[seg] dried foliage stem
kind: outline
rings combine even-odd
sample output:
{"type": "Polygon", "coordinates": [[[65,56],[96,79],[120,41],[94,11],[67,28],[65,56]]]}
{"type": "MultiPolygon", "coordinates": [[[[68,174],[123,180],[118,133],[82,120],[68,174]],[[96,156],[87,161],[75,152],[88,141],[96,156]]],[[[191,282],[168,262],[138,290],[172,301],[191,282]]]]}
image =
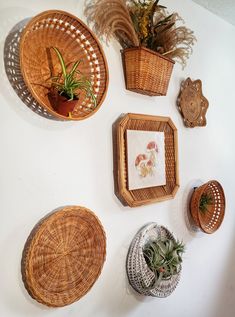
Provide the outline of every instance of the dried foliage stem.
{"type": "Polygon", "coordinates": [[[92,23],[95,25],[93,27],[98,36],[104,37],[109,41],[111,37],[115,37],[124,47],[131,46],[139,46],[139,40],[132,23],[126,4],[126,0],[88,0],[86,5],[85,14],[88,18],[88,23],[92,23]]]}
{"type": "Polygon", "coordinates": [[[196,40],[192,31],[184,26],[177,24],[185,22],[176,12],[169,15],[165,7],[159,4],[159,0],[87,0],[85,12],[89,23],[93,24],[93,29],[100,37],[104,37],[108,41],[113,37],[117,39],[120,44],[123,48],[140,46],[144,46],[179,62],[184,69],[187,60],[192,52],[192,46],[196,40]]]}

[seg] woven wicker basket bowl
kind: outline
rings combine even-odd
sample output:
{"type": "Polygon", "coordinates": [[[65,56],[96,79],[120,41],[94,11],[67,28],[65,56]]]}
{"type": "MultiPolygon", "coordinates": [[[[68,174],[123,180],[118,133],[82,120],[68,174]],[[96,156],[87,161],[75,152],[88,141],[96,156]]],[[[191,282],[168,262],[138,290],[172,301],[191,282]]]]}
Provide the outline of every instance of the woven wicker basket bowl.
{"type": "Polygon", "coordinates": [[[66,120],[79,120],[87,118],[96,112],[101,105],[105,97],[108,86],[108,71],[106,59],[103,51],[98,41],[92,32],[85,24],[76,17],[66,12],[53,10],[46,11],[34,17],[27,25],[22,35],[20,45],[20,64],[25,83],[35,99],[42,106],[56,118],[66,120]],[[90,99],[86,97],[84,92],[80,92],[79,100],[72,114],[72,118],[65,117],[57,113],[53,108],[48,97],[48,93],[51,86],[50,79],[53,76],[58,76],[61,72],[60,64],[55,52],[50,47],[55,47],[59,49],[62,54],[66,64],[71,64],[78,60],[82,60],[79,66],[79,71],[92,82],[97,101],[97,105],[94,109],[94,104],[90,99]]]}
{"type": "Polygon", "coordinates": [[[219,228],[222,223],[224,217],[225,211],[225,197],[223,189],[220,183],[214,180],[212,180],[199,187],[195,189],[192,195],[190,205],[191,214],[196,225],[204,232],[210,234],[215,232],[219,228]],[[212,199],[212,203],[207,206],[207,210],[205,212],[201,212],[199,207],[200,205],[200,200],[203,194],[209,195],[212,199]]]}
{"type": "Polygon", "coordinates": [[[79,299],[88,292],[99,276],[105,260],[106,252],[106,242],[105,233],[101,224],[93,212],[83,207],[71,206],[59,210],[49,215],[40,221],[35,227],[31,233],[27,241],[23,252],[22,261],[22,275],[25,286],[29,294],[37,301],[48,306],[55,307],[60,307],[70,304],[79,299]]]}
{"type": "Polygon", "coordinates": [[[145,260],[143,253],[143,249],[146,243],[147,243],[151,240],[155,240],[161,237],[166,237],[171,239],[175,241],[174,237],[169,231],[169,230],[162,226],[158,226],[157,224],[153,222],[143,227],[136,235],[133,240],[131,244],[128,252],[126,266],[128,279],[131,286],[139,293],[143,295],[157,297],[166,297],[170,295],[175,289],[180,279],[180,272],[169,279],[161,281],[158,286],[150,290],[145,288],[152,284],[156,275],[152,272],[149,268],[145,260]]]}
{"type": "Polygon", "coordinates": [[[169,83],[174,64],[174,61],[163,56],[151,50],[147,49],[143,47],[138,47],[136,48],[129,48],[122,51],[124,74],[125,75],[126,89],[142,94],[152,96],[165,96],[167,93],[169,83]]]}

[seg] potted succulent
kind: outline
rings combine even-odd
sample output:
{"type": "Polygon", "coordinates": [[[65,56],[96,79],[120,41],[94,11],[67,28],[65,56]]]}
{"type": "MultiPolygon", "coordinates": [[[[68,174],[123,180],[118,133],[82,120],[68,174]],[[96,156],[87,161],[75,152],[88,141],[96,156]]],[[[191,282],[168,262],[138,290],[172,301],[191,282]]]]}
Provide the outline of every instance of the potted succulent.
{"type": "Polygon", "coordinates": [[[161,238],[156,240],[148,242],[145,246],[143,250],[143,254],[147,264],[150,269],[154,274],[155,278],[151,284],[145,289],[152,289],[156,287],[162,280],[170,279],[174,275],[178,274],[181,270],[182,256],[185,250],[185,247],[183,243],[169,238],[161,238]]]}
{"type": "Polygon", "coordinates": [[[187,59],[192,51],[192,46],[196,39],[192,31],[184,26],[178,24],[183,21],[177,13],[168,14],[165,7],[159,4],[159,0],[90,0],[85,11],[89,22],[94,24],[94,29],[100,37],[106,37],[108,41],[112,37],[116,38],[122,47],[123,66],[126,84],[127,89],[140,93],[150,95],[166,95],[174,63],[174,60],[180,62],[184,68],[187,59]]]}
{"type": "Polygon", "coordinates": [[[72,113],[79,99],[79,95],[81,91],[84,91],[87,97],[91,98],[92,101],[95,107],[96,105],[96,98],[93,92],[93,89],[91,81],[81,74],[81,72],[77,69],[82,60],[78,60],[72,64],[66,65],[63,57],[61,53],[57,47],[51,47],[55,52],[58,59],[60,63],[61,71],[57,76],[51,77],[51,88],[48,97],[53,107],[60,115],[72,117],[72,113]]]}

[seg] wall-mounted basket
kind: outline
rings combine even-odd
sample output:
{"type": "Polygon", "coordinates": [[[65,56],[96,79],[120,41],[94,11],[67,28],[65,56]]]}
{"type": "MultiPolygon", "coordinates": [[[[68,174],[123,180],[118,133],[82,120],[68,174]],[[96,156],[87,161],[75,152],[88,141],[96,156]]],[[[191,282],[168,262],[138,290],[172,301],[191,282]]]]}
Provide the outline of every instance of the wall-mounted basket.
{"type": "Polygon", "coordinates": [[[38,103],[56,118],[64,120],[80,120],[88,118],[96,112],[100,107],[105,98],[108,86],[108,69],[106,59],[103,51],[97,39],[90,29],[80,20],[76,17],[67,12],[55,10],[49,10],[41,13],[33,18],[27,25],[22,35],[20,43],[20,65],[24,80],[29,90],[38,103]],[[96,107],[91,99],[82,92],[79,96],[79,101],[75,107],[70,117],[68,117],[58,114],[54,109],[48,96],[48,93],[51,86],[50,79],[53,76],[57,76],[61,71],[59,60],[54,52],[51,52],[51,47],[55,47],[59,49],[65,61],[73,63],[78,60],[82,60],[79,66],[79,71],[87,78],[91,81],[97,101],[96,107]]]}
{"type": "Polygon", "coordinates": [[[178,274],[176,274],[171,276],[171,278],[165,280],[163,279],[156,287],[152,289],[148,289],[149,285],[151,285],[155,278],[155,274],[150,270],[145,260],[143,253],[143,249],[146,244],[151,240],[156,240],[160,238],[168,238],[174,241],[176,240],[169,230],[162,226],[158,226],[157,224],[153,222],[143,227],[136,235],[133,240],[131,244],[128,252],[126,266],[128,279],[131,286],[139,293],[143,295],[157,297],[166,297],[170,295],[175,289],[180,279],[180,270],[178,274]]]}
{"type": "Polygon", "coordinates": [[[174,65],[174,61],[158,53],[146,48],[142,47],[135,48],[129,48],[122,51],[123,66],[126,86],[126,89],[142,94],[153,96],[165,96],[167,93],[169,83],[174,65]]]}
{"type": "Polygon", "coordinates": [[[206,126],[207,122],[206,117],[206,113],[209,106],[208,100],[203,96],[202,89],[202,83],[199,79],[194,81],[188,78],[181,83],[181,87],[179,95],[177,101],[177,105],[180,112],[182,116],[185,126],[188,127],[193,128],[197,126],[201,127],[206,126]]]}
{"type": "Polygon", "coordinates": [[[105,233],[100,222],[93,212],[83,207],[75,206],[69,206],[50,214],[41,220],[33,229],[25,245],[22,258],[22,275],[25,287],[30,295],[39,302],[45,305],[53,307],[61,307],[72,303],[76,301],[86,294],[94,284],[101,272],[106,254],[106,242],[105,233]]]}
{"type": "Polygon", "coordinates": [[[223,189],[220,183],[214,180],[212,180],[199,187],[195,189],[192,195],[190,205],[191,214],[195,223],[195,225],[199,228],[204,232],[210,234],[215,232],[219,228],[222,223],[224,217],[225,211],[225,197],[223,189]],[[203,198],[205,202],[205,197],[207,200],[209,199],[208,203],[204,203],[203,207],[203,198]]]}
{"type": "Polygon", "coordinates": [[[115,193],[124,206],[136,207],[165,200],[174,198],[178,190],[179,186],[178,161],[178,145],[177,130],[172,120],[168,117],[155,116],[129,113],[121,116],[113,125],[113,158],[114,166],[113,170],[114,176],[115,193]],[[165,139],[165,166],[166,184],[161,186],[155,186],[153,187],[130,190],[128,186],[127,146],[127,140],[126,131],[128,130],[161,132],[163,131],[165,139]]]}

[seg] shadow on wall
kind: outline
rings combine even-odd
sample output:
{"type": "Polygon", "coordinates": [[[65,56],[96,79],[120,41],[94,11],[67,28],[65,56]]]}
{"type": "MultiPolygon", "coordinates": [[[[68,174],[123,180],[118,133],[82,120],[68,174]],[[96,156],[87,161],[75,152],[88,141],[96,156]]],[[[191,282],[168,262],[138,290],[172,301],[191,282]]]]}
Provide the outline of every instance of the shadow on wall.
{"type": "Polygon", "coordinates": [[[11,30],[6,38],[4,48],[4,60],[5,70],[9,81],[12,87],[16,93],[26,106],[36,113],[45,118],[55,120],[59,120],[45,110],[33,97],[29,91],[25,83],[21,72],[20,65],[20,38],[23,31],[30,18],[28,18],[21,21],[14,26],[11,30]]]}
{"type": "MultiPolygon", "coordinates": [[[[231,243],[231,253],[230,253],[228,258],[223,260],[226,264],[224,267],[224,275],[223,282],[219,285],[218,286],[218,298],[215,298],[214,313],[211,315],[214,317],[233,317],[235,314],[235,234],[234,236],[233,243],[231,243]]],[[[218,251],[218,257],[219,255],[219,249],[218,251]]],[[[216,258],[215,261],[217,260],[216,258]]]]}
{"type": "Polygon", "coordinates": [[[201,186],[203,182],[200,180],[196,179],[190,181],[185,187],[183,191],[179,191],[176,196],[172,203],[172,212],[171,216],[169,220],[172,224],[168,229],[173,232],[176,238],[181,239],[186,243],[190,242],[192,239],[202,237],[204,235],[201,230],[197,229],[194,224],[194,222],[191,215],[189,205],[190,207],[190,202],[193,191],[195,187],[201,186]]]}

